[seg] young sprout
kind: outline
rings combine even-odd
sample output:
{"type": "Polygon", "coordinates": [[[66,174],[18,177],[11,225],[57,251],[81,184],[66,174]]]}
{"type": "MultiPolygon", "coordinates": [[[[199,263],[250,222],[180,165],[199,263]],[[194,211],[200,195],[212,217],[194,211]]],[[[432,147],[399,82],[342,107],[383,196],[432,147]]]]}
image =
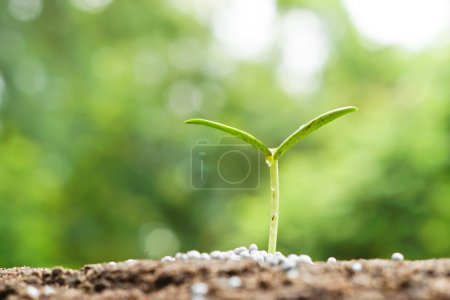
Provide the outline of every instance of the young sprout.
{"type": "Polygon", "coordinates": [[[230,134],[252,145],[264,153],[270,171],[271,191],[270,221],[268,253],[275,253],[276,249],[279,206],[279,186],[278,163],[279,158],[292,147],[308,135],[319,128],[348,113],[359,110],[355,107],[351,106],[336,109],[325,113],[319,116],[307,123],[301,126],[276,148],[269,148],[256,138],[248,133],[238,129],[219,123],[203,119],[191,119],[184,122],[188,124],[193,124],[202,125],[214,128],[230,134]]]}

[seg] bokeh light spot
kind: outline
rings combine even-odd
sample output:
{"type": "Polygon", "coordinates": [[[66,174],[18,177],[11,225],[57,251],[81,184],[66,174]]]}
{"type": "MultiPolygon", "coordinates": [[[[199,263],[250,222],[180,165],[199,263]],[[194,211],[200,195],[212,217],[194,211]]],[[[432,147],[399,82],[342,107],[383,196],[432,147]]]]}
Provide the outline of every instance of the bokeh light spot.
{"type": "Polygon", "coordinates": [[[146,86],[153,86],[158,84],[163,81],[167,74],[167,68],[166,64],[160,56],[150,51],[142,51],[136,56],[134,64],[134,76],[137,83],[146,86]]]}
{"type": "Polygon", "coordinates": [[[446,220],[435,218],[437,219],[432,219],[428,221],[422,226],[421,231],[421,237],[423,242],[431,253],[444,253],[450,249],[450,239],[440,238],[436,237],[441,237],[448,236],[448,224],[446,220]]]}
{"type": "Polygon", "coordinates": [[[317,89],[320,85],[320,73],[328,58],[329,48],[327,36],[320,18],[312,12],[303,10],[293,10],[288,12],[282,17],[281,36],[281,60],[277,71],[279,80],[281,85],[288,93],[295,94],[308,93],[317,89]]]}
{"type": "Polygon", "coordinates": [[[83,11],[91,13],[98,13],[104,10],[107,6],[111,4],[112,0],[72,0],[72,4],[77,8],[83,11]]]}
{"type": "Polygon", "coordinates": [[[113,80],[118,78],[123,72],[125,68],[125,63],[121,54],[117,49],[110,47],[105,47],[98,49],[93,56],[93,60],[92,64],[93,68],[93,72],[100,78],[104,80],[113,80]]]}
{"type": "Polygon", "coordinates": [[[202,63],[203,57],[203,50],[200,44],[196,39],[192,38],[185,37],[177,40],[170,45],[168,51],[170,61],[172,65],[179,69],[183,71],[192,71],[198,69],[202,63]]]}
{"type": "Polygon", "coordinates": [[[231,0],[226,2],[228,5],[219,11],[213,20],[213,28],[216,39],[234,56],[238,58],[251,59],[258,59],[263,55],[271,48],[275,33],[276,3],[272,0],[231,0]]]}
{"type": "Polygon", "coordinates": [[[430,45],[441,35],[445,35],[450,28],[450,1],[446,0],[398,0],[394,1],[386,0],[344,0],[343,2],[353,22],[359,31],[370,39],[385,45],[394,44],[412,50],[419,50],[430,45]]]}
{"type": "Polygon", "coordinates": [[[1,108],[3,101],[3,95],[5,91],[6,85],[4,80],[3,77],[1,70],[0,71],[0,108],[1,108]]]}
{"type": "Polygon", "coordinates": [[[16,69],[14,73],[14,83],[17,88],[21,91],[27,94],[33,94],[37,93],[41,91],[45,88],[47,81],[47,75],[44,68],[40,62],[33,60],[25,60],[20,63],[16,69]]]}
{"type": "Polygon", "coordinates": [[[208,114],[216,113],[221,110],[224,105],[226,100],[225,93],[223,89],[220,85],[215,83],[208,82],[201,85],[202,93],[204,99],[202,103],[202,111],[208,114]]]}
{"type": "Polygon", "coordinates": [[[43,8],[43,4],[41,0],[9,0],[8,5],[9,11],[12,16],[17,19],[21,21],[30,21],[38,17],[41,13],[43,8]]]}
{"type": "Polygon", "coordinates": [[[147,224],[142,227],[141,231],[143,250],[149,257],[154,258],[158,258],[162,257],[166,255],[172,255],[179,250],[179,240],[173,231],[165,227],[161,226],[154,226],[151,224],[147,224]]]}
{"type": "Polygon", "coordinates": [[[208,75],[219,78],[223,78],[227,76],[231,76],[231,74],[234,70],[236,65],[234,60],[229,57],[225,52],[223,48],[219,47],[219,45],[211,45],[207,50],[204,64],[204,69],[208,75]]]}
{"type": "Polygon", "coordinates": [[[183,116],[191,113],[198,110],[201,106],[202,102],[202,94],[199,88],[192,83],[188,81],[178,81],[173,84],[170,88],[168,94],[168,107],[170,111],[178,115],[183,116]]]}
{"type": "Polygon", "coordinates": [[[23,36],[17,32],[9,30],[0,30],[0,57],[8,61],[16,61],[21,58],[24,54],[26,46],[25,40],[23,36]]]}

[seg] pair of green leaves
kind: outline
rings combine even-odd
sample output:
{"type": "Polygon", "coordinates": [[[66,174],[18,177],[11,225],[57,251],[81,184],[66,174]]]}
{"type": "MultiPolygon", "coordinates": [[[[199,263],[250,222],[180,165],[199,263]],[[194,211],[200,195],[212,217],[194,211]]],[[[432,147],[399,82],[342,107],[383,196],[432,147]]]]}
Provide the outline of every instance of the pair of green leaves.
{"type": "Polygon", "coordinates": [[[184,122],[188,124],[193,124],[202,125],[214,128],[230,134],[252,145],[264,153],[266,157],[272,156],[272,160],[277,160],[288,150],[308,135],[314,131],[340,117],[348,113],[359,110],[356,107],[350,106],[336,109],[325,113],[319,116],[307,123],[301,126],[285,140],[277,148],[273,149],[273,152],[258,139],[249,133],[243,131],[223,124],[203,119],[191,119],[184,122]]]}

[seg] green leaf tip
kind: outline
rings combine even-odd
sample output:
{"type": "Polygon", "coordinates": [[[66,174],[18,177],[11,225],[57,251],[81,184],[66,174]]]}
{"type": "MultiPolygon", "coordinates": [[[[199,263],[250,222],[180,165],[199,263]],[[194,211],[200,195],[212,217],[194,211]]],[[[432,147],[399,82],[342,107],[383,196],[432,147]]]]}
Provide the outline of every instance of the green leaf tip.
{"type": "Polygon", "coordinates": [[[314,131],[338,118],[344,115],[358,110],[359,109],[353,106],[348,106],[329,111],[319,116],[307,123],[303,125],[286,139],[286,140],[282,142],[273,155],[273,159],[276,160],[280,158],[284,153],[308,135],[314,131]]]}
{"type": "Polygon", "coordinates": [[[260,141],[252,135],[244,131],[234,128],[233,127],[216,122],[204,119],[190,119],[185,121],[186,124],[192,124],[201,125],[217,129],[232,135],[252,145],[261,151],[267,156],[271,156],[272,154],[268,148],[260,141]]]}

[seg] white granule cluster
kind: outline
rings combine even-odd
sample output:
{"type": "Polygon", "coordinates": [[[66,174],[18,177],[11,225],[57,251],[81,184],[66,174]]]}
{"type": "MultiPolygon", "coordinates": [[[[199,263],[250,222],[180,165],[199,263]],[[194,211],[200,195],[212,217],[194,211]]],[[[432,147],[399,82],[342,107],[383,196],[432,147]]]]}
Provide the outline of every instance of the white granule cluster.
{"type": "MultiPolygon", "coordinates": [[[[166,256],[161,259],[162,262],[171,262],[181,260],[181,261],[196,260],[232,260],[236,261],[245,260],[252,260],[262,265],[280,266],[286,273],[290,270],[295,269],[301,264],[310,265],[314,264],[310,256],[303,254],[290,254],[286,256],[280,252],[270,253],[264,250],[258,250],[257,244],[252,244],[248,247],[238,247],[232,250],[224,251],[220,251],[216,250],[209,253],[201,253],[196,250],[191,250],[185,253],[180,252],[173,256],[166,256]]],[[[231,285],[238,285],[238,279],[232,279],[231,285]]]]}

